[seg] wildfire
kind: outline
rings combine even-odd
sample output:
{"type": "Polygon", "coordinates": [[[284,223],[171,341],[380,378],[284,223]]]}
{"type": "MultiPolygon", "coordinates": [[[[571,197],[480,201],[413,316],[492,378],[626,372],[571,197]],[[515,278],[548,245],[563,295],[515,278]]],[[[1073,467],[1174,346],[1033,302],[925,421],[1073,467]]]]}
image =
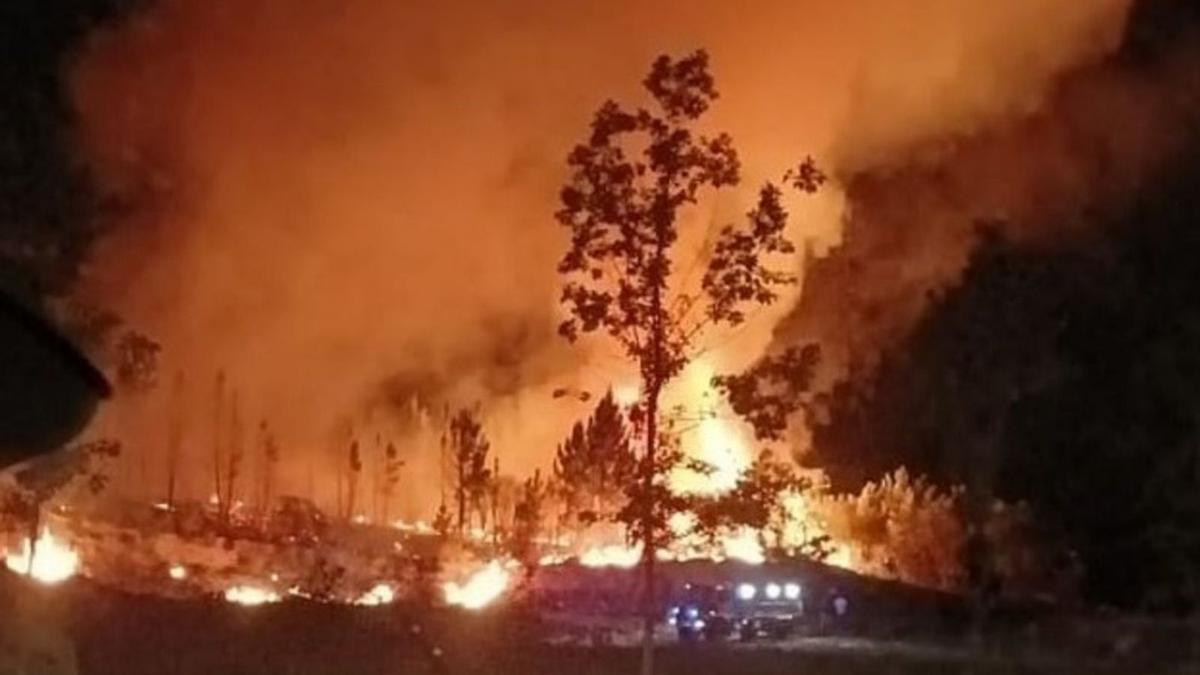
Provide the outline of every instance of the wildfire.
{"type": "Polygon", "coordinates": [[[389,604],[395,600],[395,591],[390,585],[383,583],[379,583],[354,602],[358,605],[374,606],[389,604]]]}
{"type": "Polygon", "coordinates": [[[716,402],[719,398],[712,392],[711,382],[716,370],[707,360],[699,360],[689,367],[680,381],[677,391],[688,414],[699,418],[694,434],[684,434],[684,449],[689,457],[702,463],[707,471],[699,472],[684,467],[671,474],[671,489],[683,494],[715,494],[731,489],[750,464],[750,454],[735,423],[726,417],[716,402]]]}
{"type": "Polygon", "coordinates": [[[599,546],[588,549],[579,556],[579,563],[588,567],[609,567],[630,568],[636,566],[642,555],[640,546],[630,547],[615,545],[599,546]]]}
{"type": "Polygon", "coordinates": [[[79,556],[73,549],[50,534],[48,530],[43,530],[36,543],[36,547],[31,547],[29,539],[24,539],[20,553],[10,553],[5,560],[8,569],[18,574],[29,575],[34,579],[44,584],[55,584],[70,578],[77,572],[79,565],[79,556]]]}
{"type": "Polygon", "coordinates": [[[233,586],[226,590],[224,596],[226,601],[247,606],[255,606],[277,602],[281,599],[277,593],[271,590],[259,587],[247,585],[233,586]]]}
{"type": "Polygon", "coordinates": [[[457,605],[467,609],[478,610],[488,605],[501,596],[507,588],[510,580],[509,573],[500,561],[494,560],[475,572],[461,585],[455,582],[446,582],[443,587],[446,602],[451,605],[457,605]]]}

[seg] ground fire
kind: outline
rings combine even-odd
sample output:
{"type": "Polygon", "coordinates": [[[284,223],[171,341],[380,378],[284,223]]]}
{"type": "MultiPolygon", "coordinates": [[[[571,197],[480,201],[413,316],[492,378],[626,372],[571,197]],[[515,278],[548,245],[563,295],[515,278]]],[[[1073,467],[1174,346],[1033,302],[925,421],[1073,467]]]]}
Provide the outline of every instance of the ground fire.
{"type": "Polygon", "coordinates": [[[1200,41],[1200,12],[1188,0],[959,0],[611,2],[607,0],[285,3],[268,0],[78,0],[68,11],[37,0],[8,0],[0,86],[0,418],[0,635],[0,673],[393,672],[463,673],[894,672],[1182,672],[1200,657],[1200,294],[1200,41]]]}

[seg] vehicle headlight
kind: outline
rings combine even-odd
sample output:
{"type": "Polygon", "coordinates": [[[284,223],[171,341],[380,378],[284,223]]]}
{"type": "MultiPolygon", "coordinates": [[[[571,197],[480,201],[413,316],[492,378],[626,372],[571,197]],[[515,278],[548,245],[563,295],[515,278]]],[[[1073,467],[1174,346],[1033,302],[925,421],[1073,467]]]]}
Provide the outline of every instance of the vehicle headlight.
{"type": "Polygon", "coordinates": [[[699,630],[703,629],[706,625],[705,621],[698,619],[693,624],[694,629],[699,630]]]}
{"type": "Polygon", "coordinates": [[[747,601],[752,600],[756,594],[756,589],[752,584],[744,583],[737,586],[737,595],[739,599],[747,601]]]}
{"type": "Polygon", "coordinates": [[[699,616],[699,612],[697,608],[693,607],[689,607],[687,610],[687,614],[689,618],[695,619],[699,616]]]}
{"type": "Polygon", "coordinates": [[[782,593],[782,589],[779,584],[773,583],[768,583],[765,588],[765,593],[768,598],[773,600],[779,598],[782,593]]]}
{"type": "Polygon", "coordinates": [[[799,584],[795,583],[788,583],[784,585],[784,594],[787,599],[796,600],[800,598],[801,592],[801,588],[799,584]]]}

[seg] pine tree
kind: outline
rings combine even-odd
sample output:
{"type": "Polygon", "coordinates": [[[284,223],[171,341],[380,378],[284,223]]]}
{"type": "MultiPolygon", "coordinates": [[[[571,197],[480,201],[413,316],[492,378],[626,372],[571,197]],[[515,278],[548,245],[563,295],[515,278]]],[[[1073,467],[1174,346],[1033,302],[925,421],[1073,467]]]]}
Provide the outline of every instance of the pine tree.
{"type": "Polygon", "coordinates": [[[630,433],[623,413],[609,391],[599,402],[586,423],[575,423],[570,434],[558,447],[553,468],[555,481],[566,505],[568,519],[585,524],[612,517],[619,510],[623,500],[625,488],[636,479],[636,460],[631,447],[630,433]]]}
{"type": "Polygon", "coordinates": [[[460,533],[466,532],[470,514],[478,511],[486,494],[491,476],[487,461],[490,445],[473,410],[462,408],[450,421],[447,442],[454,470],[454,492],[457,505],[457,526],[460,533]]]}

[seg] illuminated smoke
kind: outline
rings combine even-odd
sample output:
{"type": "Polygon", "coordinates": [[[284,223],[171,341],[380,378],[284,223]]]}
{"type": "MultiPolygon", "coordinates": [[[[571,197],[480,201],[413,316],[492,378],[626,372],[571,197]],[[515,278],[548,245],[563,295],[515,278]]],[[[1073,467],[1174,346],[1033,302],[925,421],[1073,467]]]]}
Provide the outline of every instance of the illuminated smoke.
{"type": "MultiPolygon", "coordinates": [[[[329,475],[331,432],[347,417],[359,427],[399,433],[406,397],[463,404],[482,400],[493,445],[510,473],[545,465],[555,443],[590,406],[553,400],[550,392],[565,386],[595,392],[628,376],[608,346],[593,344],[585,355],[557,340],[555,263],[564,245],[551,217],[567,149],[584,134],[591,112],[605,97],[633,98],[647,65],[658,52],[709,48],[722,96],[711,123],[732,133],[744,160],[748,189],[810,152],[829,165],[857,165],[948,129],[964,133],[1033,105],[1053,75],[1110,50],[1124,20],[1126,0],[981,2],[976,0],[772,1],[743,5],[716,0],[693,3],[683,12],[670,3],[527,0],[412,4],[381,0],[335,3],[252,0],[161,0],[118,27],[96,36],[80,55],[73,82],[82,151],[108,191],[125,206],[116,232],[96,248],[81,293],[112,308],[165,345],[163,371],[185,370],[189,415],[184,455],[199,463],[210,444],[207,427],[214,374],[223,368],[246,404],[245,419],[268,418],[287,454],[280,466],[287,491],[303,492],[308,475],[329,475]]],[[[753,318],[745,329],[715,338],[707,366],[720,371],[744,366],[763,349],[786,302],[753,318]]],[[[114,409],[96,424],[153,448],[162,441],[163,396],[114,409]]],[[[795,205],[796,236],[822,250],[838,239],[841,196],[833,187],[815,201],[795,205]]],[[[406,486],[437,486],[437,427],[426,420],[422,439],[407,448],[406,486]]],[[[748,201],[731,195],[690,215],[695,221],[737,217],[748,201]]],[[[433,493],[402,494],[405,517],[428,517],[433,493]]],[[[201,471],[184,490],[206,495],[201,471]]]]}

